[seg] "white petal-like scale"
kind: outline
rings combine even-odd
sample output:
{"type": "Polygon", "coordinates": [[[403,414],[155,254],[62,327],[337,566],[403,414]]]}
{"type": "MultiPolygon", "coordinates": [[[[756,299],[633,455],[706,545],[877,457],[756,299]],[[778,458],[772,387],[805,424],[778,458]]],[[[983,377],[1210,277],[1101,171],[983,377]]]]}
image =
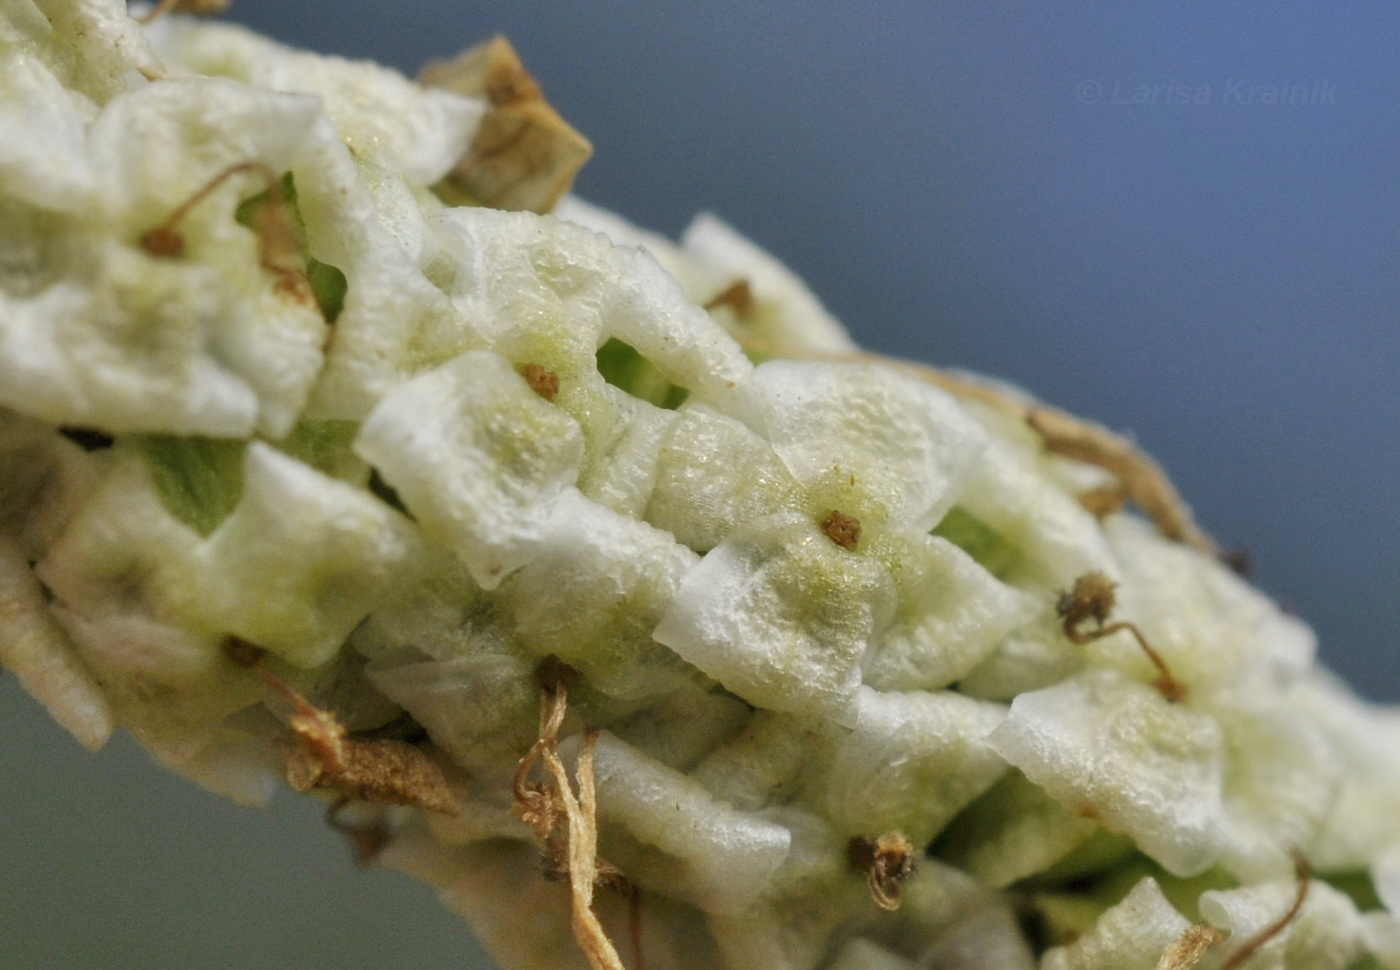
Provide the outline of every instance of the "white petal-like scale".
{"type": "Polygon", "coordinates": [[[927,383],[873,364],[842,364],[773,360],[760,365],[744,388],[733,413],[768,440],[796,479],[834,508],[860,519],[864,526],[913,533],[928,532],[954,502],[957,491],[987,443],[985,433],[947,393],[927,383]]]}
{"type": "MultiPolygon", "coordinates": [[[[600,735],[594,757],[600,819],[620,827],[636,840],[674,860],[676,884],[667,888],[713,912],[733,912],[751,905],[766,889],[770,879],[788,855],[792,837],[786,828],[750,813],[739,812],[714,799],[698,784],[604,732],[600,735]]],[[[649,884],[644,875],[637,877],[649,884]]]]}
{"type": "Polygon", "coordinates": [[[1006,769],[1006,763],[984,740],[1006,715],[1003,706],[972,700],[951,692],[878,693],[864,686],[857,695],[855,730],[839,744],[827,778],[827,802],[832,822],[846,835],[873,838],[891,831],[902,832],[914,845],[924,845],[962,809],[993,784],[1006,769]]]}
{"type": "Polygon", "coordinates": [[[1167,901],[1155,879],[1146,876],[1119,903],[1106,911],[1095,924],[1090,932],[1069,946],[1051,950],[1042,961],[1041,970],[1154,970],[1162,953],[1186,931],[1191,924],[1167,901]]]}
{"type": "Polygon", "coordinates": [[[890,564],[900,602],[891,625],[880,633],[862,661],[863,681],[879,690],[937,690],[955,683],[976,668],[1012,629],[1028,619],[1035,607],[1034,600],[1003,584],[952,543],[935,536],[924,536],[891,544],[884,557],[890,564]]]}
{"type": "Polygon", "coordinates": [[[527,562],[553,512],[553,503],[576,480],[583,453],[583,440],[574,420],[539,397],[501,356],[481,351],[467,353],[405,384],[385,397],[363,424],[355,448],[395,490],[431,539],[457,552],[482,588],[494,589],[508,573],[527,562]]]}
{"type": "MultiPolygon", "coordinates": [[[[1287,968],[1307,968],[1311,970],[1342,970],[1352,964],[1361,952],[1361,927],[1356,907],[1347,896],[1323,882],[1314,880],[1299,914],[1259,948],[1246,965],[1253,970],[1283,970],[1287,968]]],[[[1213,890],[1202,894],[1199,905],[1202,916],[1233,940],[1244,940],[1274,924],[1291,909],[1297,897],[1296,879],[1288,878],[1229,890],[1213,890]]],[[[1222,945],[1222,952],[1228,952],[1229,943],[1222,945]]]]}
{"type": "Polygon", "coordinates": [[[893,597],[891,580],[877,562],[839,548],[808,519],[795,515],[777,515],[742,525],[688,573],[675,599],[653,634],[655,638],[750,703],[777,711],[843,716],[859,683],[859,662],[872,635],[889,614],[893,597]]]}
{"type": "Polygon", "coordinates": [[[1059,801],[1111,829],[1131,836],[1140,849],[1176,876],[1195,875],[1212,866],[1225,846],[1227,826],[1221,801],[1223,762],[1221,730],[1213,719],[1184,705],[1170,703],[1152,686],[1129,680],[1110,670],[1098,669],[1076,675],[1060,685],[1017,697],[1004,723],[991,736],[991,745],[1008,761],[1059,801]]]}

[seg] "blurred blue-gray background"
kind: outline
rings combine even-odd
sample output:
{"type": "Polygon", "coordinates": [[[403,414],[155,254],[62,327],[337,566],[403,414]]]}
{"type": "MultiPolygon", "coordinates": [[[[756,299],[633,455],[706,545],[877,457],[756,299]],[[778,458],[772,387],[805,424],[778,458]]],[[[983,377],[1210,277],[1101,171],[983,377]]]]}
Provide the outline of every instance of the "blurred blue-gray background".
{"type": "MultiPolygon", "coordinates": [[[[597,154],[577,183],[583,196],[674,235],[698,208],[712,209],[789,263],[866,345],[884,352],[1001,375],[1062,406],[1131,433],[1168,468],[1210,532],[1252,553],[1256,581],[1316,626],[1324,659],[1371,698],[1400,702],[1400,333],[1400,8],[1393,3],[1227,0],[1193,3],[712,3],[533,0],[452,4],[423,0],[236,0],[231,17],[295,44],[413,68],[499,31],[511,37],[561,113],[594,140],[597,154]]],[[[283,797],[269,815],[229,807],[152,768],[128,740],[93,758],[62,737],[7,678],[0,686],[0,968],[357,968],[479,966],[468,935],[420,887],[384,873],[357,873],[313,808],[283,797]]]]}

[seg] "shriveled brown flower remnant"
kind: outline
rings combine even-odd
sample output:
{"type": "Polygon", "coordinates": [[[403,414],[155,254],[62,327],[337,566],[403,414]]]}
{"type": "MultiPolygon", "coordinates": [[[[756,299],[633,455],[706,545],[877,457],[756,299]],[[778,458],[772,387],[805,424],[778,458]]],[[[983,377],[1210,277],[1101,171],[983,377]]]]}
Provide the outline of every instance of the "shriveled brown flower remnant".
{"type": "Polygon", "coordinates": [[[285,769],[288,784],[296,791],[326,790],[349,800],[391,805],[408,805],[448,815],[457,814],[456,804],[440,765],[418,747],[397,739],[352,737],[334,713],[315,706],[284,680],[262,667],[260,648],[233,637],[224,649],[232,661],[254,673],[292,707],[286,724],[293,735],[284,749],[285,769]]]}
{"type": "Polygon", "coordinates": [[[914,848],[903,833],[894,831],[879,836],[873,839],[857,838],[851,841],[848,848],[849,859],[855,869],[866,872],[872,898],[879,907],[887,911],[897,911],[900,905],[900,886],[914,871],[914,848]]]}
{"type": "Polygon", "coordinates": [[[525,69],[512,44],[501,36],[469,49],[453,60],[429,63],[419,74],[423,84],[486,100],[490,104],[466,156],[445,179],[446,187],[481,203],[502,209],[548,213],[569,189],[576,174],[592,154],[589,141],[565,121],[545,99],[539,85],[525,69]]]}
{"type": "Polygon", "coordinates": [[[858,546],[861,529],[859,520],[834,509],[821,523],[822,531],[837,545],[847,550],[854,551],[858,546]]]}
{"type": "Polygon", "coordinates": [[[1076,645],[1086,645],[1122,631],[1131,633],[1148,659],[1159,672],[1153,685],[1170,701],[1180,701],[1185,695],[1188,688],[1175,679],[1165,661],[1133,622],[1120,621],[1105,625],[1115,605],[1115,583],[1101,573],[1093,572],[1080,577],[1071,591],[1060,594],[1056,607],[1065,635],[1076,645]],[[1093,629],[1083,630],[1084,624],[1091,621],[1096,625],[1093,629]]]}

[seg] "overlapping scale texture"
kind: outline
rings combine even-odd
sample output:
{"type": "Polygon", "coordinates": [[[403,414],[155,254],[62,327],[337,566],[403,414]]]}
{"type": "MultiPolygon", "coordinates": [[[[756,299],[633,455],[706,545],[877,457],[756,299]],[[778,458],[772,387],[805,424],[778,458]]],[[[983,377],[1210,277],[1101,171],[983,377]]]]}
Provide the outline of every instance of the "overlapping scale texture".
{"type": "MultiPolygon", "coordinates": [[[[288,50],[237,28],[169,18],[144,31],[112,0],[0,4],[0,661],[87,746],[124,726],[170,768],[240,801],[262,801],[283,778],[282,750],[313,708],[362,743],[432,763],[453,810],[384,805],[392,777],[352,789],[385,840],[382,861],[430,881],[476,927],[505,970],[589,965],[575,945],[579,902],[537,866],[574,866],[524,809],[563,772],[577,784],[607,870],[638,890],[647,965],[657,970],[1150,969],[1201,933],[1210,967],[1296,907],[1245,967],[1400,967],[1400,723],[1313,668],[1312,634],[1212,558],[1116,511],[1097,519],[1078,498],[1103,474],[1049,452],[1024,418],[1025,397],[862,356],[804,283],[717,218],[702,215],[676,245],[572,198],[553,215],[445,205],[432,189],[469,149],[486,103],[423,87],[382,68],[288,50]],[[1118,585],[1117,632],[1072,639],[1061,595],[1090,573],[1118,585]],[[1162,663],[1183,689],[1162,689],[1162,663]]],[[[599,888],[593,908],[614,940],[628,935],[627,899],[599,888]]]]}

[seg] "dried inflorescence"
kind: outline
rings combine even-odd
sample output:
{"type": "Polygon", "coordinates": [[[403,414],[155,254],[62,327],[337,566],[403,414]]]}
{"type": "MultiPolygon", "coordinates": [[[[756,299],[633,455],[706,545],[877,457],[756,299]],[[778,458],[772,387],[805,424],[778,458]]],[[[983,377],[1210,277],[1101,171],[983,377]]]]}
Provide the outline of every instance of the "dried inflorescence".
{"type": "Polygon", "coordinates": [[[1,14],[9,90],[29,91],[27,107],[0,118],[0,436],[0,660],[84,742],[95,747],[120,723],[167,764],[220,792],[257,803],[278,783],[320,794],[359,858],[416,871],[470,918],[505,970],[619,968],[618,938],[660,970],[869,970],[1249,966],[1276,953],[1286,970],[1348,970],[1362,958],[1393,964],[1400,892],[1382,847],[1400,842],[1395,725],[1311,667],[1312,635],[1224,566],[1157,464],[1126,440],[996,383],[861,352],[797,278],[715,217],[700,217],[677,245],[562,194],[586,151],[503,40],[487,43],[421,85],[371,65],[292,52],[240,30],[168,17],[148,36],[100,0],[76,0],[81,29],[1,14]],[[1156,672],[1145,680],[1105,639],[1128,633],[1156,672]],[[1285,899],[1289,845],[1317,865],[1285,899]],[[1369,868],[1380,903],[1354,887],[1369,868]]]}

